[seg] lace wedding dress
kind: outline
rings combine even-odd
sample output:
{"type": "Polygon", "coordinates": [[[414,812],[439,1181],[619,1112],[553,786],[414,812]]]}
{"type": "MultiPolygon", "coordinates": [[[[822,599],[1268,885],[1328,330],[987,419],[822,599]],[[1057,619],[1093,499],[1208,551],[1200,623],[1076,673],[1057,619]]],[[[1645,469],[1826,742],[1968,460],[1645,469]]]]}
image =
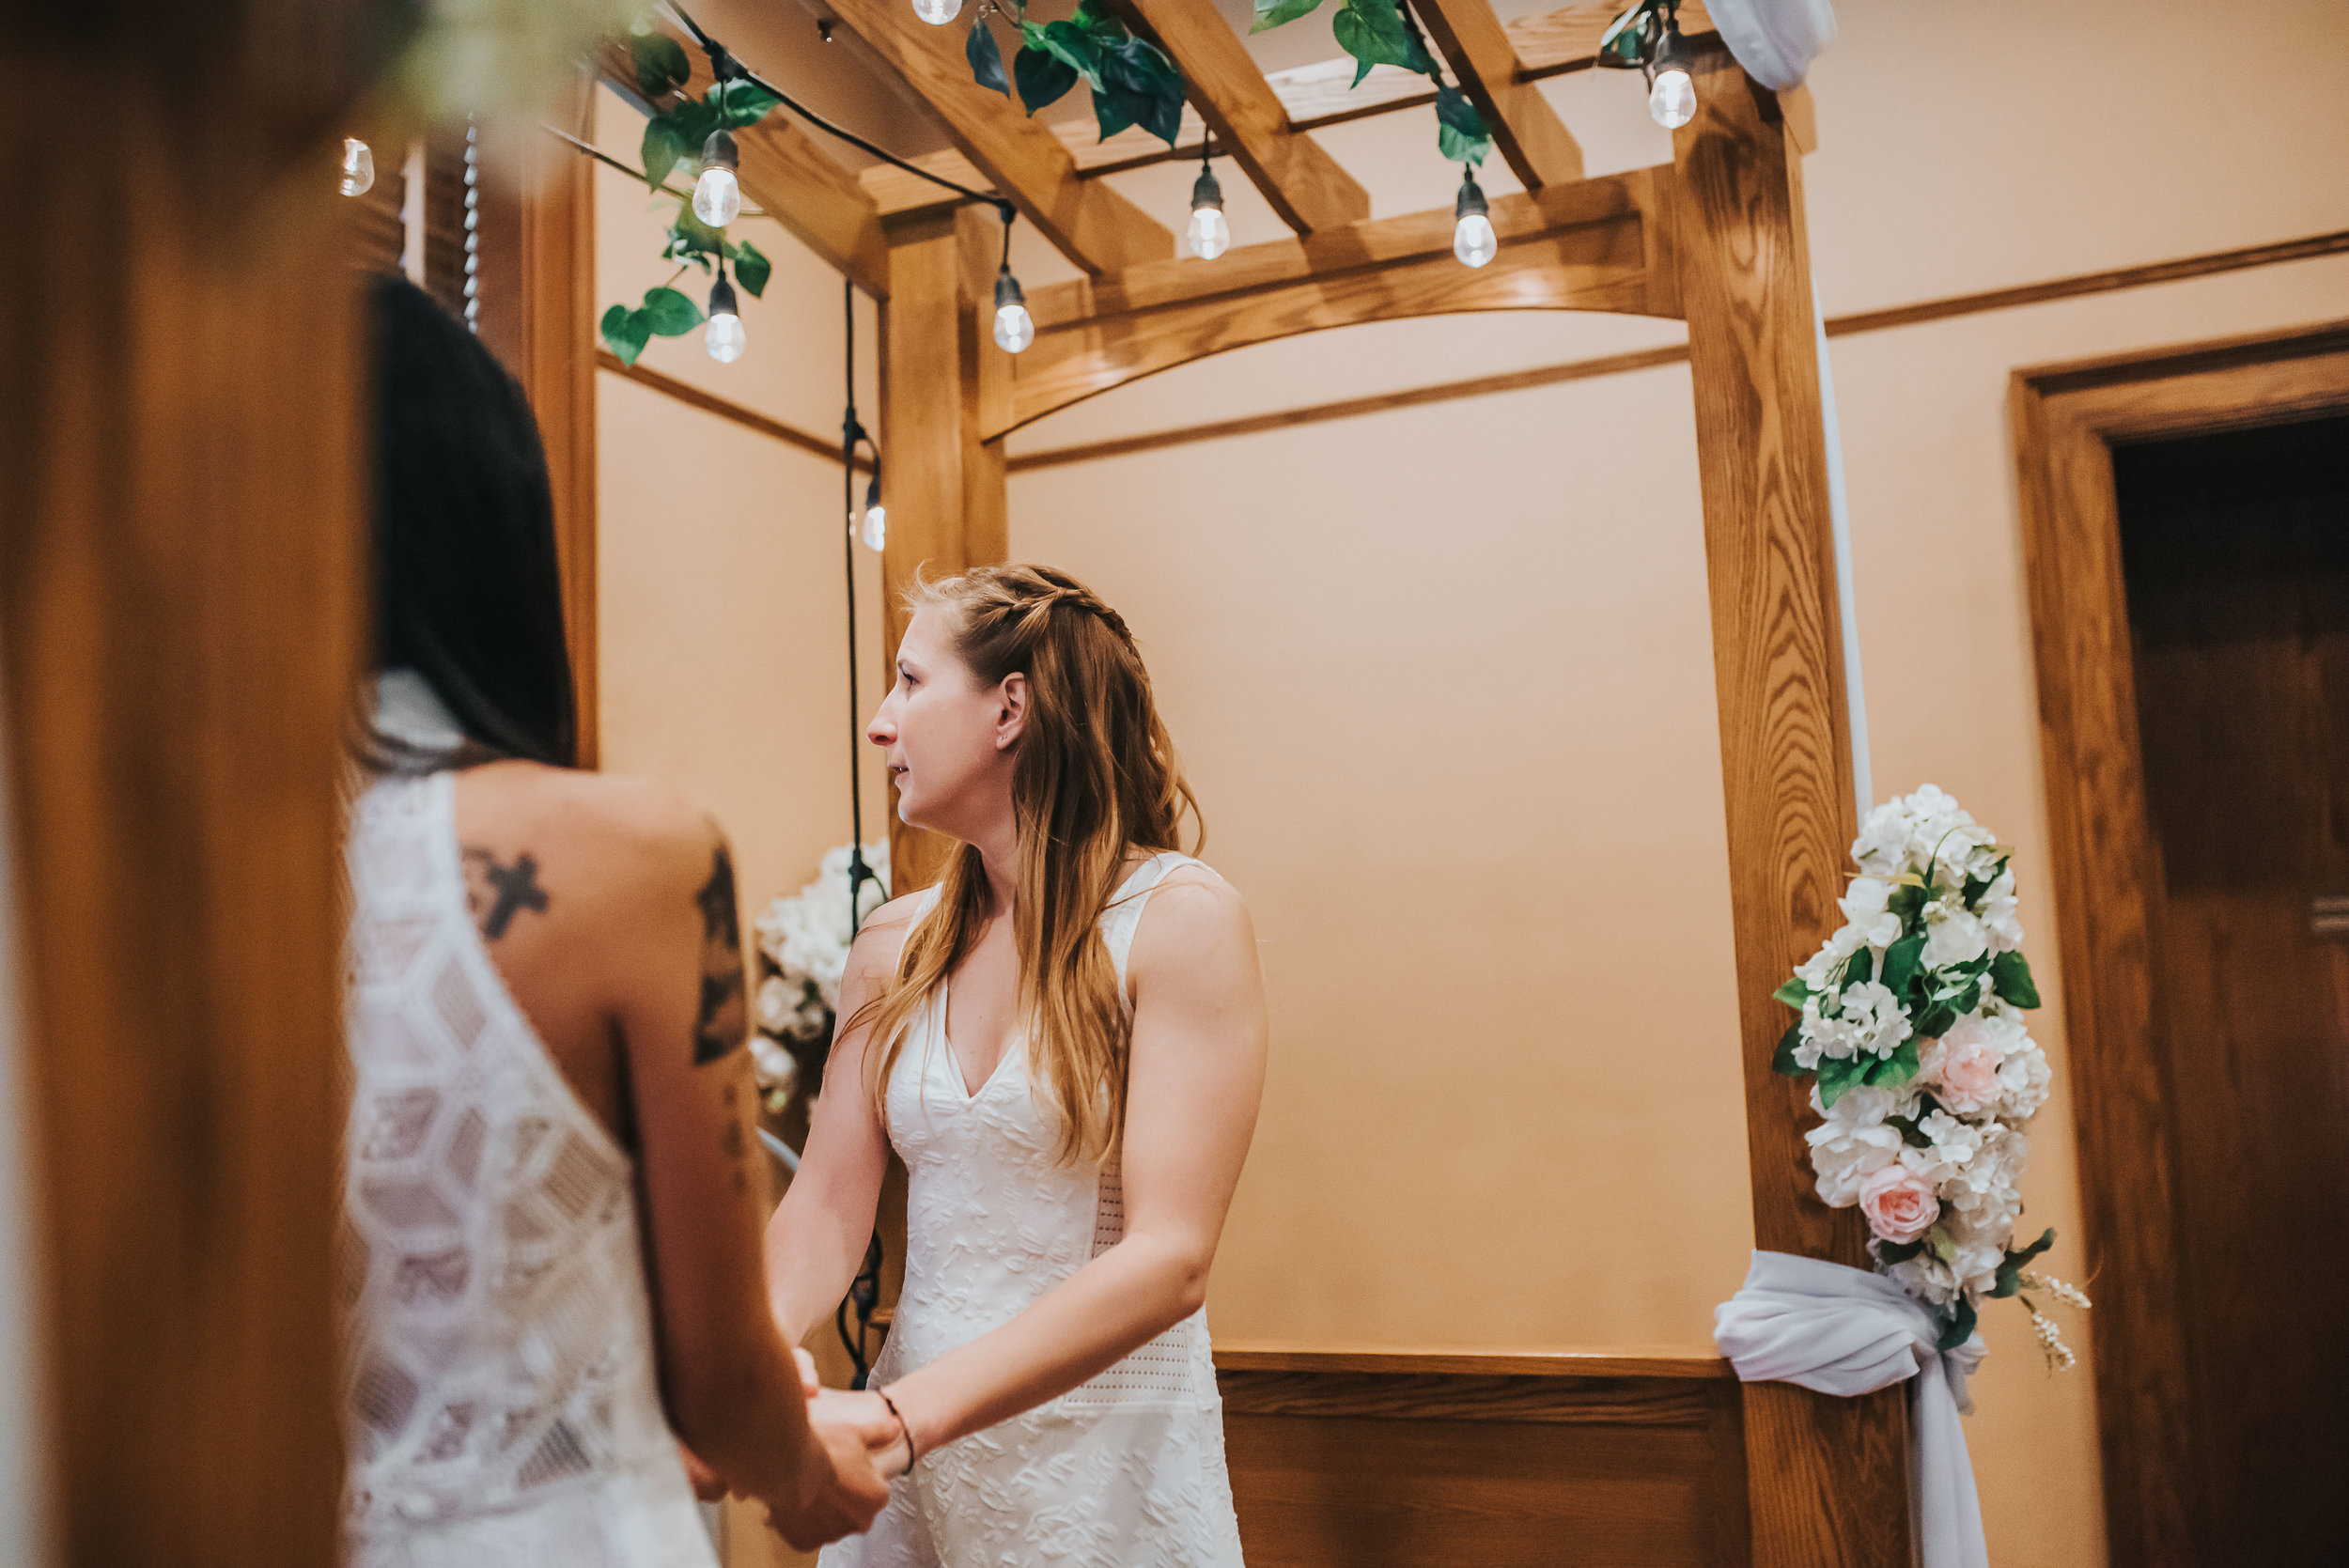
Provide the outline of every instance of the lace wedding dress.
{"type": "MultiPolygon", "coordinates": [[[[1242,1561],[1225,1463],[1221,1406],[1202,1310],[1087,1383],[1038,1407],[923,1456],[914,1471],[893,1484],[889,1502],[869,1534],[826,1548],[819,1568],[1234,1568],[1242,1561]]],[[[1055,1163],[1059,1117],[1032,1089],[1023,1052],[1015,1045],[976,1094],[969,1093],[944,1035],[944,987],[916,1016],[887,1088],[892,1141],[910,1172],[906,1285],[874,1376],[881,1386],[999,1327],[1123,1236],[1122,1195],[1116,1171],[1055,1163]]],[[[1197,862],[1168,851],[1138,869],[1111,902],[1100,924],[1124,994],[1128,953],[1148,895],[1174,868],[1197,862]]]]}
{"type": "Polygon", "coordinates": [[[346,1142],[344,1256],[347,1305],[345,1560],[365,1568],[712,1568],[717,1564],[658,1399],[651,1321],[629,1158],[577,1097],[508,994],[469,916],[453,817],[453,775],[380,781],[357,803],[347,851],[353,899],[348,1036],[355,1086],[346,1142]]]}

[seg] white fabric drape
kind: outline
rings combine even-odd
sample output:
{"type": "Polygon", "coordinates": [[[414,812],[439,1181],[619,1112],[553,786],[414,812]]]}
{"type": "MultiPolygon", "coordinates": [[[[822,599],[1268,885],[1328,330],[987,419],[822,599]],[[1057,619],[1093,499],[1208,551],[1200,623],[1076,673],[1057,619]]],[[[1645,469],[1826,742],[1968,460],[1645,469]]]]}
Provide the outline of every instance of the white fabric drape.
{"type": "Polygon", "coordinates": [[[1966,1383],[1986,1349],[1979,1333],[1948,1353],[1935,1351],[1937,1329],[1932,1314],[1893,1281],[1880,1275],[1816,1259],[1756,1250],[1744,1286],[1716,1311],[1715,1342],[1744,1381],[1779,1380],[1839,1397],[1853,1397],[1913,1378],[1910,1469],[1912,1526],[1922,1568],[1988,1568],[1979,1504],[1960,1416],[1972,1410],[1966,1383]]]}
{"type": "Polygon", "coordinates": [[[1706,11],[1738,64],[1758,83],[1777,92],[1802,83],[1812,61],[1832,41],[1837,29],[1829,0],[1706,0],[1706,11]]]}

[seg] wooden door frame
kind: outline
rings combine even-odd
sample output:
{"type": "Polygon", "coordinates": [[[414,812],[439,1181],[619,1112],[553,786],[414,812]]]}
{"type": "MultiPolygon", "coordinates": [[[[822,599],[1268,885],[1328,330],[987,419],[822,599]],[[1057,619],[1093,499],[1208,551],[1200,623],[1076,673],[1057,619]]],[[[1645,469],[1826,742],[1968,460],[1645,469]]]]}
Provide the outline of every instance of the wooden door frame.
{"type": "Polygon", "coordinates": [[[2042,749],[2089,1275],[2104,1283],[2092,1323],[2108,1545],[2114,1562],[2186,1564],[2193,1551],[2184,1499],[2190,1486],[2188,1383],[2183,1330],[2160,1288],[2180,1264],[2175,1223],[2176,1141],[2154,1036],[2153,957],[2165,912],[2162,878],[2146,800],[2111,451],[2118,444],[2302,420],[2349,409],[2349,319],[2272,334],[2015,371],[2010,396],[2040,707],[2042,749]],[[2126,1187],[2104,1175],[2127,1171],[2126,1187]]]}

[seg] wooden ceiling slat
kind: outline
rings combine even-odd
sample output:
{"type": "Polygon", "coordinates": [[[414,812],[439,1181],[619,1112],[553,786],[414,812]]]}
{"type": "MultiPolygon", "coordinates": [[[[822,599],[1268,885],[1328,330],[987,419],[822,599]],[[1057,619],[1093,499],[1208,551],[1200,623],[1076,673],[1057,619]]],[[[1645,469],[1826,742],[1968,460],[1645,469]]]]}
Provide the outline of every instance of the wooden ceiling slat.
{"type": "MultiPolygon", "coordinates": [[[[830,265],[848,275],[872,298],[887,297],[887,249],[878,205],[853,173],[778,108],[757,124],[736,132],[739,161],[739,180],[746,198],[830,265]]],[[[604,46],[599,61],[604,76],[630,101],[645,108],[627,45],[614,41],[604,46]]],[[[684,48],[694,71],[686,90],[699,96],[713,81],[706,55],[681,32],[662,26],[684,48]]]]}
{"type": "MultiPolygon", "coordinates": [[[[1010,99],[975,84],[964,54],[965,31],[958,27],[935,27],[920,22],[904,0],[834,0],[831,8],[837,21],[878,55],[935,113],[964,159],[980,172],[980,179],[963,181],[1001,191],[1076,267],[1096,276],[1174,254],[1171,230],[1107,186],[1080,179],[1075,161],[1057,134],[1031,119],[1010,99]]],[[[922,205],[936,201],[934,187],[922,205]]]]}
{"type": "Polygon", "coordinates": [[[1414,0],[1412,8],[1486,123],[1498,151],[1528,190],[1581,179],[1584,165],[1579,146],[1536,85],[1523,78],[1516,49],[1486,0],[1414,0]]]}
{"type": "Polygon", "coordinates": [[[1287,110],[1210,0],[1117,0],[1120,9],[1138,30],[1154,37],[1171,54],[1188,82],[1190,108],[1213,129],[1217,139],[1289,227],[1300,234],[1336,227],[1369,216],[1368,193],[1315,141],[1291,130],[1287,110]]]}
{"type": "MultiPolygon", "coordinates": [[[[1433,103],[1434,90],[1424,76],[1390,66],[1375,66],[1359,85],[1353,85],[1355,61],[1344,57],[1270,73],[1265,79],[1283,107],[1291,132],[1302,133],[1369,116],[1433,103]]],[[[1622,8],[1619,4],[1577,5],[1513,19],[1503,26],[1519,62],[1518,81],[1529,82],[1589,69],[1594,66],[1598,39],[1622,8]]],[[[1187,106],[1175,148],[1133,127],[1104,142],[1097,138],[1090,115],[1050,122],[1049,127],[1066,147],[1082,177],[1090,178],[1196,156],[1205,127],[1197,110],[1187,106]]],[[[864,170],[859,178],[884,215],[938,203],[942,194],[937,186],[884,165],[864,170]]],[[[984,183],[987,177],[958,152],[947,151],[910,160],[932,172],[963,183],[984,183]]],[[[1698,0],[1687,0],[1679,12],[1684,33],[1693,40],[1716,30],[1698,0]]]]}

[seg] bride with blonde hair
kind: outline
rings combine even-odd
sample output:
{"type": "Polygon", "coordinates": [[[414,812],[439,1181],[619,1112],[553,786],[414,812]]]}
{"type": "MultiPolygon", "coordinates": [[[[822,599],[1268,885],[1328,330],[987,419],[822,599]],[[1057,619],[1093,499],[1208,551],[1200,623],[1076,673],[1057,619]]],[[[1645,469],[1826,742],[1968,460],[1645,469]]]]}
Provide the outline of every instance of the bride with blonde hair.
{"type": "Polygon", "coordinates": [[[915,589],[894,686],[867,730],[886,753],[904,821],[957,840],[939,885],[877,909],[855,941],[843,985],[840,1026],[801,1166],[767,1232],[768,1270],[778,1326],[794,1343],[832,1313],[862,1261],[892,1147],[910,1173],[905,1287],[869,1392],[820,1394],[819,1411],[856,1423],[894,1484],[871,1534],[826,1549],[824,1568],[969,1568],[1050,1560],[1128,1568],[1221,1568],[1240,1563],[1204,1305],[1208,1271],[1258,1114],[1267,1022],[1252,928],[1238,893],[1176,845],[1180,817],[1198,815],[1127,623],[1086,586],[1049,567],[980,568],[915,589]]]}

